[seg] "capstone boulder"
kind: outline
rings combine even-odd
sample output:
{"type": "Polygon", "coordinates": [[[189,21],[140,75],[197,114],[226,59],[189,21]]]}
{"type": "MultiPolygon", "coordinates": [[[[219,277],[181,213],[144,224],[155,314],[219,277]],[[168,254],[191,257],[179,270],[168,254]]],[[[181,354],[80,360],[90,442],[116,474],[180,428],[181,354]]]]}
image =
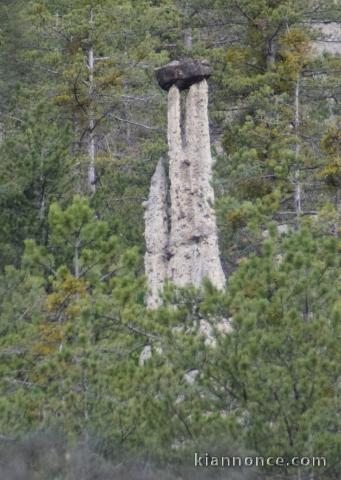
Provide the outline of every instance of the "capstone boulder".
{"type": "Polygon", "coordinates": [[[183,60],[181,61],[174,61],[166,65],[155,70],[156,77],[159,84],[162,89],[167,91],[174,85],[180,90],[184,90],[190,88],[192,85],[210,77],[212,73],[212,68],[207,60],[183,60]]]}

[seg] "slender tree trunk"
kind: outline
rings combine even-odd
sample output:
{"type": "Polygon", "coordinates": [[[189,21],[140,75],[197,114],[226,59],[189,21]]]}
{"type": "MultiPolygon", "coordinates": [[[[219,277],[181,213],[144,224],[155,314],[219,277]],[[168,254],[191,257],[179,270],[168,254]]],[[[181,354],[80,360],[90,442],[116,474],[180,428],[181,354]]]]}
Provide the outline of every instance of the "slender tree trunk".
{"type": "MultiPolygon", "coordinates": [[[[296,162],[298,163],[298,158],[300,150],[299,139],[299,134],[298,130],[300,125],[300,77],[298,76],[296,83],[295,89],[294,104],[295,111],[294,124],[296,140],[295,151],[296,162]]],[[[296,168],[294,182],[295,187],[294,200],[294,207],[298,220],[302,212],[302,186],[300,180],[300,170],[297,164],[296,168]]]]}
{"type": "Polygon", "coordinates": [[[88,54],[89,81],[89,96],[90,100],[89,119],[89,131],[88,154],[89,158],[88,177],[88,183],[89,189],[91,193],[96,193],[96,182],[95,161],[96,155],[95,136],[94,132],[95,126],[93,109],[92,107],[94,84],[94,55],[93,48],[91,47],[88,54]]]}
{"type": "Polygon", "coordinates": [[[192,50],[193,43],[192,30],[191,28],[187,28],[184,32],[184,43],[186,50],[190,51],[191,50],[192,50]]]}
{"type": "Polygon", "coordinates": [[[78,238],[75,245],[74,254],[74,274],[77,279],[80,277],[80,270],[79,257],[79,253],[80,241],[78,238]]]}
{"type": "Polygon", "coordinates": [[[267,44],[267,52],[266,59],[267,69],[270,71],[275,62],[275,44],[273,39],[268,39],[267,44]]]}
{"type": "Polygon", "coordinates": [[[186,27],[184,31],[183,36],[184,46],[187,51],[191,51],[193,46],[193,42],[192,29],[190,26],[190,12],[191,2],[187,1],[185,5],[184,10],[185,23],[186,27]]]}
{"type": "MultiPolygon", "coordinates": [[[[95,63],[93,46],[91,46],[88,53],[89,84],[89,99],[90,103],[89,114],[89,123],[88,128],[89,128],[88,151],[89,160],[88,173],[88,186],[91,193],[94,194],[96,191],[96,177],[95,162],[96,156],[95,133],[95,127],[93,105],[94,83],[94,63],[95,63]]],[[[90,16],[90,23],[92,26],[93,20],[93,13],[91,9],[90,16]]]]}
{"type": "Polygon", "coordinates": [[[340,189],[338,188],[336,189],[335,200],[336,218],[336,220],[334,226],[334,235],[337,237],[339,237],[340,224],[340,208],[339,204],[340,198],[340,189]]]}

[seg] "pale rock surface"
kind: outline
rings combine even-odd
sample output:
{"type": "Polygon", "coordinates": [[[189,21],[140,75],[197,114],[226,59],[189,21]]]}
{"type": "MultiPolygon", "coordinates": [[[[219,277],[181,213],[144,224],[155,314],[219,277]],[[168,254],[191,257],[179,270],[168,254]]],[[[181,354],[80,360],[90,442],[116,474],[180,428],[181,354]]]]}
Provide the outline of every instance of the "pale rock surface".
{"type": "Polygon", "coordinates": [[[314,27],[318,32],[318,38],[313,41],[313,48],[314,52],[318,55],[325,53],[336,55],[341,55],[341,23],[333,22],[323,23],[315,25],[314,27]]]}
{"type": "MultiPolygon", "coordinates": [[[[280,236],[281,236],[290,232],[290,226],[287,224],[282,224],[277,226],[277,231],[280,236]]],[[[263,231],[262,234],[263,239],[267,239],[270,238],[270,233],[267,229],[263,231]]]]}
{"type": "MultiPolygon", "coordinates": [[[[213,325],[209,322],[205,320],[200,321],[199,329],[200,333],[205,337],[205,342],[206,346],[215,347],[216,345],[216,341],[213,329],[214,329],[213,325]]],[[[227,319],[223,319],[215,325],[215,327],[219,333],[223,336],[228,334],[232,332],[232,317],[227,319]]]]}
{"type": "Polygon", "coordinates": [[[160,294],[167,276],[167,257],[168,235],[167,206],[167,182],[165,170],[161,159],[157,165],[156,169],[151,181],[151,185],[148,200],[144,203],[145,211],[144,217],[145,221],[145,240],[146,244],[145,263],[145,271],[147,278],[149,290],[149,294],[147,298],[147,304],[150,309],[157,308],[160,304],[160,294]]]}
{"type": "Polygon", "coordinates": [[[187,383],[192,385],[193,384],[194,384],[197,377],[200,372],[196,369],[194,369],[190,371],[185,373],[184,378],[187,383]]]}
{"type": "Polygon", "coordinates": [[[194,260],[194,253],[193,244],[190,240],[193,229],[193,201],[191,187],[191,180],[190,163],[186,157],[182,142],[181,117],[180,92],[176,86],[172,86],[168,94],[168,136],[169,158],[169,170],[171,211],[171,228],[169,246],[169,253],[168,278],[180,287],[192,283],[192,268],[194,260]]]}
{"type": "MultiPolygon", "coordinates": [[[[208,278],[216,288],[223,289],[225,285],[225,278],[220,260],[215,212],[213,208],[214,200],[214,192],[211,184],[212,178],[212,163],[208,116],[208,86],[205,78],[191,85],[186,100],[185,125],[181,126],[181,95],[178,86],[174,83],[168,90],[168,130],[167,134],[169,151],[169,187],[170,209],[167,204],[167,180],[162,161],[158,164],[152,179],[149,197],[145,205],[145,238],[146,244],[145,269],[150,293],[147,299],[148,308],[157,308],[160,304],[160,294],[167,279],[180,288],[189,285],[200,287],[204,278],[208,278]]],[[[181,67],[183,72],[191,71],[191,67],[199,65],[192,62],[181,67]]],[[[200,64],[200,68],[211,68],[206,64],[200,64]]],[[[187,80],[194,81],[192,77],[187,80]]]]}
{"type": "Polygon", "coordinates": [[[213,208],[214,200],[214,193],[212,185],[212,167],[213,163],[211,153],[208,116],[208,86],[205,79],[191,87],[186,100],[186,120],[185,124],[186,140],[186,157],[189,163],[193,214],[192,229],[189,241],[193,246],[194,259],[191,280],[193,285],[199,286],[205,276],[219,289],[223,289],[225,284],[225,278],[220,261],[217,230],[215,213],[213,208]]]}
{"type": "Polygon", "coordinates": [[[149,360],[152,358],[153,354],[157,354],[162,355],[163,351],[161,346],[159,345],[154,346],[150,345],[146,345],[141,352],[140,356],[139,357],[139,365],[142,366],[149,360]]]}
{"type": "Polygon", "coordinates": [[[146,345],[143,349],[140,355],[139,360],[139,365],[142,366],[151,358],[152,358],[152,349],[150,345],[146,345]]]}
{"type": "Polygon", "coordinates": [[[212,159],[211,155],[207,107],[208,103],[208,89],[206,79],[192,85],[187,96],[186,105],[185,137],[183,142],[180,118],[180,91],[174,86],[169,90],[168,117],[169,168],[171,208],[171,229],[169,247],[169,257],[168,278],[177,286],[193,285],[199,287],[206,276],[220,290],[225,286],[225,277],[220,263],[217,231],[215,215],[213,208],[214,194],[211,184],[212,176],[212,159]]]}

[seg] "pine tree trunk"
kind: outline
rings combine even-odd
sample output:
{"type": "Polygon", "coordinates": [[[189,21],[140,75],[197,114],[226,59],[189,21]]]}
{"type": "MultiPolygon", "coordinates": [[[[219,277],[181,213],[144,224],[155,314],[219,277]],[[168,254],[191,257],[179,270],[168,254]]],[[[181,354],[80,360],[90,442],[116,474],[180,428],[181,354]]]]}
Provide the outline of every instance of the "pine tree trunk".
{"type": "Polygon", "coordinates": [[[270,71],[275,62],[275,43],[273,39],[269,39],[267,42],[267,52],[266,59],[267,69],[270,71]]]}
{"type": "MultiPolygon", "coordinates": [[[[296,162],[298,162],[298,158],[300,150],[299,139],[299,134],[298,130],[300,125],[300,79],[298,75],[295,87],[294,104],[295,111],[294,124],[296,140],[295,151],[296,162]]],[[[300,180],[300,170],[298,166],[297,167],[295,173],[294,183],[295,187],[294,200],[294,206],[297,218],[298,220],[302,212],[302,186],[300,180]]]]}
{"type": "Polygon", "coordinates": [[[88,55],[89,81],[89,96],[90,100],[89,119],[89,130],[88,153],[89,158],[88,175],[88,186],[91,193],[94,194],[96,191],[96,180],[95,161],[96,155],[95,136],[94,132],[95,126],[93,115],[92,101],[94,86],[93,84],[94,80],[94,55],[93,48],[90,48],[88,55]]]}

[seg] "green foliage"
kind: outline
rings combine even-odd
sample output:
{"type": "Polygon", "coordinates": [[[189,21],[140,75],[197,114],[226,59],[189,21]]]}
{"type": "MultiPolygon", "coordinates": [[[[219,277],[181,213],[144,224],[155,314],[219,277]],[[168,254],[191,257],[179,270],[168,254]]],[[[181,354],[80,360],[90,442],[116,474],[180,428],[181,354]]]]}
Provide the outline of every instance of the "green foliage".
{"type": "Polygon", "coordinates": [[[261,455],[282,455],[287,458],[297,455],[317,455],[322,452],[328,458],[329,468],[323,472],[328,476],[338,475],[339,463],[340,435],[334,423],[340,409],[339,373],[340,355],[340,259],[336,254],[341,247],[337,238],[317,236],[307,228],[281,238],[270,225],[270,237],[262,243],[261,253],[244,260],[230,279],[226,295],[217,293],[208,285],[205,293],[178,292],[176,313],[170,308],[158,312],[158,320],[170,327],[162,346],[162,355],[154,357],[150,362],[157,362],[157,371],[164,370],[160,377],[167,379],[162,383],[158,382],[159,397],[167,398],[167,435],[172,436],[170,429],[184,428],[188,431],[182,435],[184,445],[200,440],[200,432],[214,431],[217,438],[226,439],[226,434],[261,455]],[[211,340],[200,335],[203,320],[211,325],[211,340]],[[196,370],[195,382],[189,385],[185,380],[185,373],[196,370]],[[227,320],[229,324],[228,331],[221,329],[227,320]],[[175,382],[168,383],[172,374],[175,382]],[[182,425],[176,425],[180,418],[182,425]]]}
{"type": "Polygon", "coordinates": [[[63,191],[67,188],[67,176],[70,172],[70,155],[69,151],[70,131],[67,124],[63,126],[55,120],[55,110],[47,111],[45,107],[40,103],[31,114],[27,114],[17,128],[8,132],[6,138],[0,147],[1,160],[0,175],[1,186],[0,193],[1,217],[1,235],[4,246],[4,254],[1,260],[1,266],[13,262],[17,265],[22,249],[22,243],[25,238],[30,237],[38,239],[45,243],[48,234],[47,229],[47,214],[50,203],[63,195],[63,191]]]}
{"type": "MultiPolygon", "coordinates": [[[[107,415],[119,422],[122,414],[120,404],[126,397],[123,381],[132,359],[120,355],[135,339],[129,339],[130,323],[135,324],[143,306],[143,280],[138,278],[139,260],[134,249],[121,252],[116,238],[109,235],[108,224],[95,218],[86,199],[75,197],[73,203],[63,211],[58,204],[52,204],[49,211],[50,240],[47,247],[38,246],[33,240],[27,241],[20,273],[9,268],[3,278],[2,329],[16,332],[16,337],[8,336],[3,346],[4,366],[6,375],[4,387],[8,395],[7,414],[2,425],[5,432],[15,422],[20,429],[54,426],[62,427],[70,434],[74,435],[103,426],[109,421],[107,415]],[[20,402],[24,394],[27,411],[24,418],[14,419],[16,398],[20,402]],[[17,336],[20,332],[25,340],[25,350],[21,351],[17,336]],[[11,341],[18,343],[7,359],[5,349],[10,349],[11,341]],[[16,363],[26,366],[23,380],[19,367],[13,368],[16,363]],[[110,408],[117,402],[119,408],[115,414],[110,408]],[[10,302],[15,302],[16,308],[9,311],[10,302]],[[20,285],[18,291],[12,292],[19,281],[20,285]],[[16,301],[17,294],[21,301],[16,301]]],[[[109,434],[119,443],[119,425],[109,434]]],[[[103,438],[110,433],[103,429],[103,438]]]]}
{"type": "MultiPolygon", "coordinates": [[[[130,458],[161,462],[165,469],[174,466],[178,477],[187,478],[194,451],[235,455],[249,453],[270,456],[328,456],[327,470],[262,470],[256,478],[329,480],[340,478],[340,428],[340,165],[339,56],[315,54],[316,22],[340,21],[333,0],[314,1],[268,0],[101,0],[91,1],[43,0],[39,1],[5,0],[0,5],[0,238],[0,441],[52,429],[65,437],[65,449],[59,447],[59,463],[49,462],[49,468],[40,466],[55,455],[40,446],[31,463],[37,476],[79,476],[63,458],[78,440],[107,459],[119,459],[123,469],[130,458]],[[163,306],[153,312],[146,309],[143,270],[143,206],[156,162],[166,155],[166,97],[155,81],[154,68],[172,60],[189,56],[209,59],[214,67],[210,85],[211,140],[216,161],[214,182],[221,254],[228,277],[227,291],[219,292],[207,281],[202,289],[165,287],[163,306]],[[96,191],[90,194],[88,180],[90,137],[95,141],[96,191]],[[95,60],[91,78],[89,63],[92,51],[95,60]]],[[[208,470],[207,474],[219,478],[221,472],[208,470]]]]}
{"type": "Polygon", "coordinates": [[[288,456],[306,452],[324,451],[335,471],[338,460],[336,453],[340,447],[340,436],[333,429],[325,436],[325,405],[329,405],[336,417],[340,407],[338,379],[340,323],[337,319],[339,309],[340,263],[336,253],[341,246],[336,238],[317,238],[306,228],[281,240],[273,236],[264,242],[262,254],[243,262],[229,283],[228,304],[233,330],[231,334],[225,336],[217,335],[217,346],[207,365],[207,376],[213,380],[214,390],[221,408],[227,408],[231,401],[237,400],[235,414],[240,417],[242,428],[239,434],[246,434],[248,445],[265,454],[281,451],[288,456]],[[223,385],[227,395],[218,395],[223,385]]]}
{"type": "Polygon", "coordinates": [[[227,120],[222,143],[225,152],[218,157],[216,176],[217,191],[222,198],[218,200],[218,217],[223,229],[222,243],[228,247],[223,253],[226,262],[238,263],[238,259],[244,256],[244,245],[248,243],[248,251],[258,251],[259,235],[254,235],[254,224],[264,229],[267,221],[274,220],[280,224],[300,224],[302,211],[307,214],[320,209],[329,196],[329,201],[338,203],[338,160],[335,154],[328,160],[324,159],[329,136],[334,143],[332,131],[338,131],[337,107],[333,100],[329,102],[330,110],[323,108],[320,100],[329,98],[331,88],[338,97],[333,69],[339,61],[330,57],[317,57],[312,41],[316,32],[299,24],[298,20],[306,8],[304,2],[254,2],[244,1],[234,5],[233,10],[237,18],[243,20],[238,43],[226,49],[216,49],[215,61],[222,63],[217,80],[228,101],[232,98],[233,112],[227,120]],[[248,210],[250,201],[257,206],[257,221],[253,222],[240,212],[248,210]],[[320,183],[322,179],[331,188],[325,188],[321,195],[320,183]],[[237,211],[230,212],[228,205],[238,203],[237,211]],[[300,205],[296,204],[299,190],[300,205]],[[321,70],[329,73],[321,77],[321,70]]]}

